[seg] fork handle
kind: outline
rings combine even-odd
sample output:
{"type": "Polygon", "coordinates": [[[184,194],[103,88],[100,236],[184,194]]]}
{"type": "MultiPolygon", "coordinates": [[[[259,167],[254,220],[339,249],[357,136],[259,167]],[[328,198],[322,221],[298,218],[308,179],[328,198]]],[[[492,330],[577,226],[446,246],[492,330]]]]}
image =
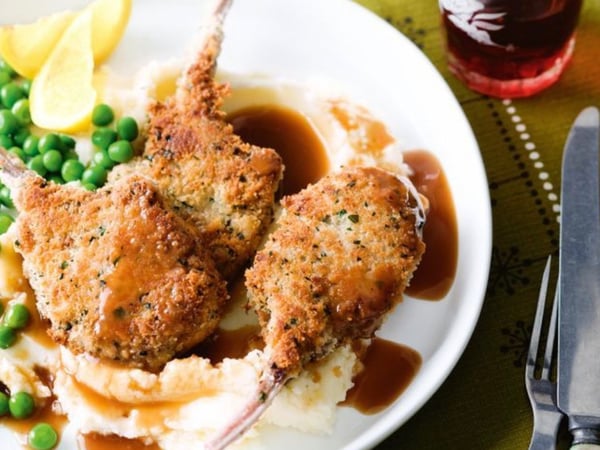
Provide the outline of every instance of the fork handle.
{"type": "Polygon", "coordinates": [[[553,408],[538,408],[534,410],[534,428],[529,446],[529,450],[544,450],[557,448],[556,447],[557,436],[559,427],[564,417],[562,413],[553,408]]]}
{"type": "Polygon", "coordinates": [[[592,444],[576,444],[571,447],[570,450],[596,450],[600,449],[600,445],[592,444]]]}

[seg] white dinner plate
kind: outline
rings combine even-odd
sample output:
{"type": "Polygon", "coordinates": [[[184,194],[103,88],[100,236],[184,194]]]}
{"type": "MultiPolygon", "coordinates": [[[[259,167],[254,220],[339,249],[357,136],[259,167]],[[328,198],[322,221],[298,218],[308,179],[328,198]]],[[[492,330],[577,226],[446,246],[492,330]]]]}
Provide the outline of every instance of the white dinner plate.
{"type": "MultiPolygon", "coordinates": [[[[342,88],[352,100],[365,106],[388,126],[390,131],[406,149],[425,149],[437,156],[449,181],[457,215],[459,238],[458,268],[453,286],[443,301],[430,302],[406,297],[385,323],[378,335],[412,347],[423,357],[423,365],[413,381],[395,403],[379,414],[364,416],[352,408],[340,407],[333,433],[327,436],[315,436],[287,430],[269,434],[266,440],[270,449],[302,450],[365,449],[373,447],[409,419],[434,393],[452,370],[470,338],[480,312],[487,282],[491,250],[491,214],[487,180],[476,141],[462,110],[443,79],[418,48],[394,28],[370,12],[349,0],[236,0],[226,20],[223,50],[219,60],[219,69],[229,73],[281,77],[301,83],[316,79],[324,80],[342,88]]],[[[114,71],[128,74],[153,59],[165,59],[183,55],[210,4],[207,0],[135,0],[130,23],[120,45],[108,62],[114,71]]],[[[40,15],[69,7],[77,7],[89,2],[78,0],[57,0],[50,2],[39,0],[0,0],[1,22],[29,21],[40,15]]],[[[6,431],[0,428],[0,442],[7,442],[6,431]]]]}

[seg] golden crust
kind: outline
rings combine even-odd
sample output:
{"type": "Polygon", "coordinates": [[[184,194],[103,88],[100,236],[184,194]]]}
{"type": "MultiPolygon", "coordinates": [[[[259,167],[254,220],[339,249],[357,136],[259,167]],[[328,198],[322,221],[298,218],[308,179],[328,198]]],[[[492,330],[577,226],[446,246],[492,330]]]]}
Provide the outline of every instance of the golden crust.
{"type": "Polygon", "coordinates": [[[43,317],[50,319],[50,336],[76,353],[85,352],[100,358],[125,362],[129,365],[156,370],[178,353],[190,349],[216,328],[227,294],[225,284],[203,246],[198,232],[166,207],[152,184],[141,177],[130,177],[94,192],[71,186],[59,186],[37,177],[25,177],[16,197],[18,234],[16,248],[24,256],[24,270],[36,293],[38,309],[43,317]]]}
{"type": "Polygon", "coordinates": [[[416,204],[406,185],[391,174],[375,168],[351,168],[328,176],[297,194],[283,199],[284,210],[265,246],[256,256],[252,267],[246,271],[246,281],[251,306],[258,312],[266,345],[272,349],[272,362],[276,368],[292,374],[308,361],[319,358],[347,339],[369,338],[380,325],[384,316],[400,298],[420,260],[425,247],[418,233],[415,214],[416,204]]]}
{"type": "Polygon", "coordinates": [[[274,198],[281,176],[281,160],[275,152],[243,143],[232,131],[231,126],[224,123],[203,124],[203,119],[195,120],[172,114],[172,110],[166,109],[153,116],[146,152],[152,159],[143,172],[153,179],[171,202],[173,208],[200,230],[221,273],[230,280],[250,258],[256,249],[266,228],[272,222],[274,198]],[[190,124],[182,134],[181,123],[190,124]]]}
{"type": "Polygon", "coordinates": [[[244,143],[224,119],[224,114],[219,108],[227,88],[215,82],[212,75],[216,49],[208,45],[188,72],[185,84],[175,96],[166,102],[152,105],[149,111],[148,137],[143,155],[131,168],[117,167],[111,177],[121,176],[123,170],[133,170],[152,179],[175,211],[195,225],[200,230],[220,272],[228,279],[232,279],[253,255],[267,227],[272,221],[275,195],[282,177],[283,167],[281,159],[274,150],[244,143]]]}

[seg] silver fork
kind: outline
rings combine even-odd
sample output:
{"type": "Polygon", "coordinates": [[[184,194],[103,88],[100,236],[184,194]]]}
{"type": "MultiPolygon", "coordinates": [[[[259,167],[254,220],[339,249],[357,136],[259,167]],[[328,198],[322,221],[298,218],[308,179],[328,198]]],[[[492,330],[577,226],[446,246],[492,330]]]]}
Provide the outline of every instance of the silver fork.
{"type": "Polygon", "coordinates": [[[532,408],[534,425],[529,450],[555,450],[557,443],[557,433],[564,415],[556,407],[556,384],[552,377],[553,351],[556,338],[557,314],[557,295],[554,296],[550,321],[548,327],[542,370],[540,376],[536,376],[536,361],[539,347],[549,280],[550,276],[551,256],[549,256],[543,273],[535,316],[526,366],[525,380],[526,388],[532,408]]]}

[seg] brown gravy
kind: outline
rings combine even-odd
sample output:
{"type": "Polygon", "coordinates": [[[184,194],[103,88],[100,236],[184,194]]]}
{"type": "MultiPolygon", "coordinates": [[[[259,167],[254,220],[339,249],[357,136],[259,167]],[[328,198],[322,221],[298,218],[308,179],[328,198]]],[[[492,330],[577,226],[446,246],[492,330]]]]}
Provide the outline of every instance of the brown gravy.
{"type": "Polygon", "coordinates": [[[366,109],[361,107],[350,110],[345,102],[333,100],[329,102],[329,111],[343,129],[347,132],[348,138],[353,149],[359,153],[370,154],[377,157],[382,156],[385,147],[393,142],[394,138],[390,135],[385,124],[372,118],[366,109]]]}
{"type": "Polygon", "coordinates": [[[365,414],[374,414],[386,408],[397,399],[410,383],[422,365],[422,359],[419,353],[411,348],[394,342],[379,338],[375,338],[366,350],[365,354],[361,358],[364,368],[354,379],[354,385],[347,393],[346,400],[341,404],[351,406],[365,414]]]}
{"type": "Polygon", "coordinates": [[[329,171],[329,163],[325,149],[319,137],[307,119],[301,114],[291,109],[273,105],[249,107],[235,112],[228,116],[228,120],[233,126],[236,133],[241,136],[243,140],[259,146],[274,148],[282,158],[286,168],[282,188],[282,194],[286,195],[298,192],[309,184],[317,181],[329,171]]]}
{"type": "Polygon", "coordinates": [[[209,359],[213,365],[217,364],[227,358],[234,358],[239,359],[244,358],[251,350],[263,348],[264,344],[260,336],[260,328],[257,326],[248,325],[235,330],[230,330],[218,329],[211,337],[200,344],[192,353],[209,359]]]}
{"type": "Polygon", "coordinates": [[[438,300],[444,297],[452,286],[456,274],[458,251],[458,232],[453,200],[448,182],[441,166],[436,157],[427,151],[413,151],[404,153],[404,160],[415,173],[410,177],[417,190],[428,198],[430,205],[429,211],[424,229],[424,240],[427,246],[423,258],[406,291],[410,295],[420,299],[433,300],[438,300]]]}
{"type": "Polygon", "coordinates": [[[83,449],[88,450],[160,450],[160,447],[156,444],[146,444],[140,439],[129,439],[114,435],[103,435],[96,433],[91,433],[80,437],[83,444],[83,449]]]}

